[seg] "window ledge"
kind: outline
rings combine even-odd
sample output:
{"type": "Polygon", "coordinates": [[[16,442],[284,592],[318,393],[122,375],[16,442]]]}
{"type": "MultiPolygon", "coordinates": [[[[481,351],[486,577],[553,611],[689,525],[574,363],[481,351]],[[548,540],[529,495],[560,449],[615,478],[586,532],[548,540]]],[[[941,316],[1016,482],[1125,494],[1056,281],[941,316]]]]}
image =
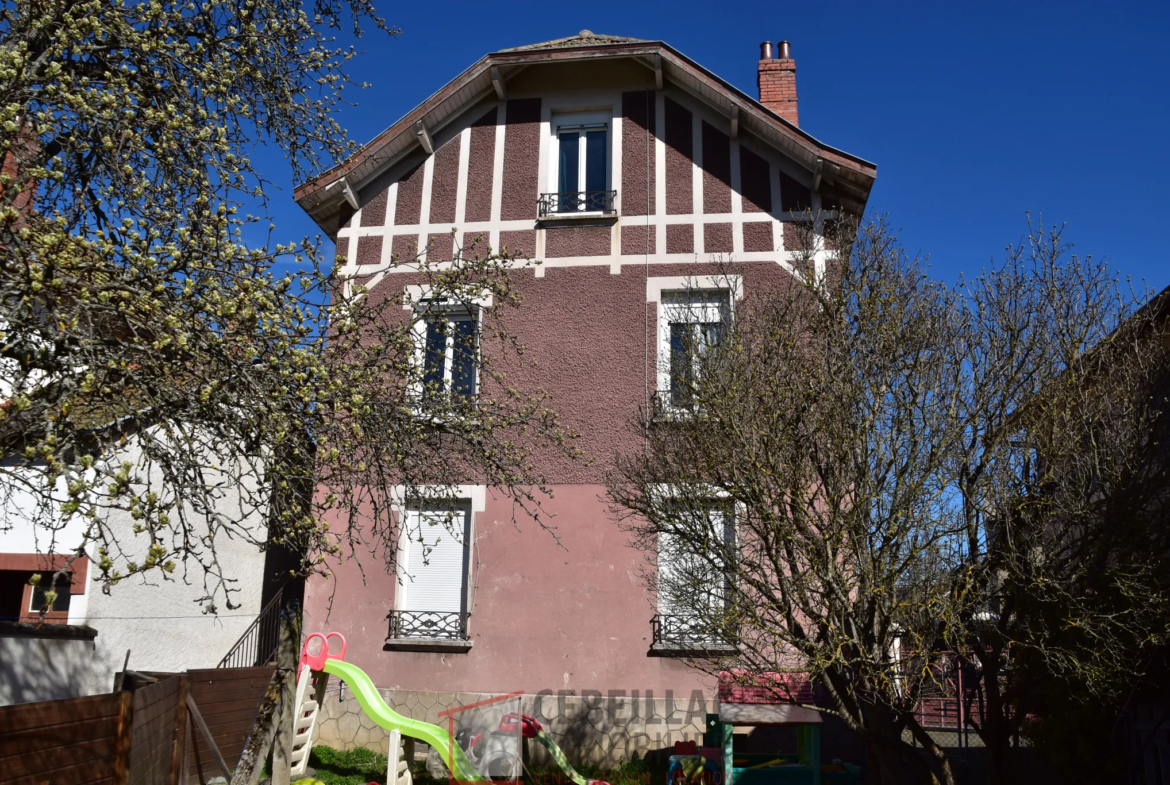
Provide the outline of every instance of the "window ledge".
{"type": "Polygon", "coordinates": [[[0,638],[46,638],[92,640],[99,634],[94,628],[84,625],[68,625],[65,619],[58,619],[55,623],[51,620],[44,624],[33,622],[26,622],[6,620],[0,620],[0,638]]]}
{"type": "Polygon", "coordinates": [[[440,653],[466,653],[472,649],[473,642],[469,640],[461,640],[430,638],[386,638],[383,651],[429,652],[440,653]]]}
{"type": "Polygon", "coordinates": [[[715,658],[739,655],[739,647],[733,644],[693,642],[695,643],[653,643],[647,653],[647,657],[686,657],[715,658]]]}
{"type": "Polygon", "coordinates": [[[536,228],[552,228],[569,225],[611,225],[617,222],[619,216],[616,211],[611,213],[591,212],[581,212],[551,213],[537,219],[536,228]]]}

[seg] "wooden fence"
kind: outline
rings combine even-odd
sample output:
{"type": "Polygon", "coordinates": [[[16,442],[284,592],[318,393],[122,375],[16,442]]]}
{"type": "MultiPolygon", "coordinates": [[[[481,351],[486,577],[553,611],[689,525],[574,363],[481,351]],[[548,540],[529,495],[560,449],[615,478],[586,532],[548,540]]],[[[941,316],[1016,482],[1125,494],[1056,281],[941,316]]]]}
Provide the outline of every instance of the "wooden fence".
{"type": "MultiPolygon", "coordinates": [[[[220,752],[229,767],[234,770],[238,763],[256,716],[258,708],[275,670],[272,666],[244,668],[199,670],[189,671],[190,693],[220,752]]],[[[196,785],[220,774],[209,745],[194,726],[189,735],[195,741],[189,755],[191,762],[188,768],[189,785],[196,785]]]]}
{"type": "Polygon", "coordinates": [[[270,667],[191,671],[186,674],[158,674],[159,680],[132,690],[84,698],[0,707],[0,785],[198,785],[223,774],[216,752],[231,770],[237,765],[261,701],[275,669],[270,667]],[[202,733],[205,727],[215,748],[202,733]]]}
{"type": "Polygon", "coordinates": [[[0,707],[0,784],[9,785],[121,785],[127,782],[132,702],[132,694],[123,692],[75,699],[0,707]]]}

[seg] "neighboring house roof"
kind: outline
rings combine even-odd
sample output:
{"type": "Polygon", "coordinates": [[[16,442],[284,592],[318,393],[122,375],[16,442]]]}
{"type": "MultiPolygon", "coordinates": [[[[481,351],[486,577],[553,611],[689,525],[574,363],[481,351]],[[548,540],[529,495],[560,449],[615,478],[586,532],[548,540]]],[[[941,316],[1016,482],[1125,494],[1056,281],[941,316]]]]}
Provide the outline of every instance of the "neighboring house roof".
{"type": "Polygon", "coordinates": [[[346,199],[405,156],[430,143],[431,136],[472,107],[489,97],[506,98],[506,80],[521,69],[544,63],[584,62],[612,58],[630,58],[654,73],[656,86],[661,89],[667,80],[697,96],[715,110],[738,119],[738,128],[757,136],[809,171],[815,184],[828,183],[842,206],[856,214],[863,212],[876,176],[876,164],[826,145],[662,41],[648,41],[581,31],[578,35],[487,54],[341,164],[294,188],[294,199],[330,235],[336,234],[336,219],[346,199]]]}

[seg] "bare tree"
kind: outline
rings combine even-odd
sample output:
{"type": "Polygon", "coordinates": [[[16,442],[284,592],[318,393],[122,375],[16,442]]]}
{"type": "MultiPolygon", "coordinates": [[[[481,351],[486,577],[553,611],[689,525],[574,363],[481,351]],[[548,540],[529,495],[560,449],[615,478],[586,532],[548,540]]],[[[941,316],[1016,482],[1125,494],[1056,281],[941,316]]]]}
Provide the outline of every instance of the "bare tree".
{"type": "Polygon", "coordinates": [[[1031,719],[1051,711],[1044,698],[1057,685],[1083,700],[1116,705],[1167,636],[1170,541],[1165,440],[1167,333],[1158,302],[1135,311],[1136,298],[1123,294],[1115,274],[1105,266],[1072,254],[1059,229],[1038,229],[1008,251],[1006,262],[966,287],[968,327],[962,353],[969,378],[962,400],[967,433],[955,484],[964,511],[959,563],[946,602],[947,642],[970,657],[976,678],[965,698],[968,716],[987,747],[992,782],[1014,782],[1018,766],[1014,743],[1031,719]]]}
{"type": "MultiPolygon", "coordinates": [[[[614,506],[648,557],[647,581],[689,616],[686,625],[697,639],[735,644],[735,655],[694,661],[700,669],[753,680],[763,673],[806,673],[828,693],[831,712],[863,737],[878,782],[955,781],[945,750],[916,715],[921,696],[947,672],[957,648],[971,654],[1002,597],[1007,552],[1028,556],[1034,584],[1048,570],[1047,541],[1015,539],[1009,512],[1044,505],[1028,487],[1039,448],[1026,437],[1048,426],[1068,441],[1092,432],[1105,410],[1127,394],[1129,374],[1099,375],[1094,392],[1045,414],[1037,396],[1053,395],[1054,385],[1081,390],[1089,356],[1133,310],[1107,269],[1084,260],[1014,254],[985,277],[953,288],[931,279],[923,262],[909,259],[883,222],[829,225],[828,255],[815,236],[806,237],[805,271],[827,256],[827,275],[795,278],[787,293],[743,309],[723,339],[703,354],[684,411],[646,413],[646,452],[620,458],[609,485],[614,506]]],[[[1083,646],[1066,645],[1028,618],[1032,647],[1057,669],[1088,662],[1083,646]]],[[[1118,633],[1091,604],[1073,602],[1068,611],[1106,638],[1118,633]]],[[[1059,540],[1066,520],[1047,508],[1029,531],[1059,540]]],[[[1149,575],[1116,558],[1114,574],[1131,593],[1149,575]]],[[[776,678],[773,689],[788,700],[800,700],[792,679],[776,678]]],[[[1015,640],[1003,649],[1008,666],[1028,649],[1015,640]]],[[[1060,248],[1059,238],[1036,233],[1036,247],[1060,248]]],[[[982,683],[999,678],[984,665],[982,683]]],[[[1132,369],[1145,366],[1145,345],[1132,369]]]]}

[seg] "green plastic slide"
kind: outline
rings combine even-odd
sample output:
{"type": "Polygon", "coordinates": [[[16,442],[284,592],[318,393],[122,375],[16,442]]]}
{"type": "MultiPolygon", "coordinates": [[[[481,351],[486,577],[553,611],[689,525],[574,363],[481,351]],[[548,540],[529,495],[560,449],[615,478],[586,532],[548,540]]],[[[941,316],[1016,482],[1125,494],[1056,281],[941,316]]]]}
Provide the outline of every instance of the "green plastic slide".
{"type": "Polygon", "coordinates": [[[387,705],[368,676],[354,664],[331,658],[324,662],[324,671],[343,680],[349,687],[363,710],[379,726],[389,731],[397,730],[402,734],[422,741],[439,750],[457,780],[472,781],[483,781],[458,744],[453,742],[447,730],[435,725],[401,716],[387,705]]]}
{"type": "Polygon", "coordinates": [[[544,746],[554,760],[575,785],[587,785],[590,781],[575,770],[568,760],[566,755],[544,730],[540,730],[535,734],[535,739],[544,746]]]}

